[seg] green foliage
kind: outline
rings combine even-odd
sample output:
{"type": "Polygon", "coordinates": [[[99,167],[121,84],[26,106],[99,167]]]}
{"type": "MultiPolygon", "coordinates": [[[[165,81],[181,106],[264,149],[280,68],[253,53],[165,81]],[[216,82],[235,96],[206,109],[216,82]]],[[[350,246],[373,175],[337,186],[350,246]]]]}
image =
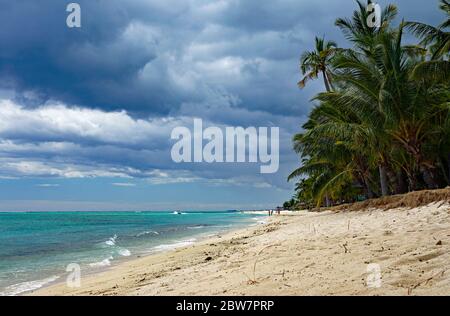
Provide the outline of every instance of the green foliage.
{"type": "MultiPolygon", "coordinates": [[[[335,43],[327,44],[324,40],[316,39],[316,52],[302,54],[302,73],[313,78],[325,71],[325,78],[333,78],[333,89],[328,88],[313,99],[317,104],[311,112],[302,132],[294,136],[294,149],[300,156],[302,165],[289,176],[289,180],[301,178],[296,188],[296,201],[305,205],[325,205],[330,201],[335,204],[425,188],[435,188],[448,185],[450,176],[450,117],[449,68],[448,19],[437,28],[414,22],[403,22],[397,27],[391,25],[398,12],[395,6],[389,5],[383,11],[381,28],[367,27],[368,14],[365,5],[358,1],[358,8],[350,19],[337,19],[336,24],[354,46],[350,49],[336,49],[335,43]],[[419,45],[403,45],[403,36],[405,28],[421,38],[419,45]]],[[[447,0],[441,0],[441,8],[449,16],[449,4],[447,0]]]]}
{"type": "Polygon", "coordinates": [[[324,82],[327,91],[330,91],[332,86],[331,78],[331,74],[328,68],[331,60],[337,51],[337,44],[334,42],[328,42],[323,38],[315,37],[315,50],[310,52],[306,52],[302,54],[300,67],[302,73],[304,77],[298,84],[299,88],[304,88],[308,81],[318,78],[320,72],[323,76],[324,82]]]}

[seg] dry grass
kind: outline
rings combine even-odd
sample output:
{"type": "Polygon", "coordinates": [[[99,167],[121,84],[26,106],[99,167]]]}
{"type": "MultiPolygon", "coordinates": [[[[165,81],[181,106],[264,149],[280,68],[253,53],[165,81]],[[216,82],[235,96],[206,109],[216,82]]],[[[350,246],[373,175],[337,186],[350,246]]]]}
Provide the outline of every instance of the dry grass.
{"type": "Polygon", "coordinates": [[[398,208],[413,208],[427,205],[438,202],[450,202],[450,187],[437,190],[431,190],[417,191],[401,195],[397,195],[384,197],[351,204],[342,205],[331,208],[329,210],[338,212],[343,211],[361,211],[373,208],[386,210],[398,208]]]}

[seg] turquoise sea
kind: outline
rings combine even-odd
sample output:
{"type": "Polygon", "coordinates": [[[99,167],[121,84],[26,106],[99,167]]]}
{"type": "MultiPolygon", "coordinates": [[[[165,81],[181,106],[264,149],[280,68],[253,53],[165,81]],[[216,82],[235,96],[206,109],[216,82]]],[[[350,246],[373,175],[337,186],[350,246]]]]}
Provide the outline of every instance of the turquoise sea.
{"type": "Polygon", "coordinates": [[[79,264],[83,273],[93,273],[126,259],[172,249],[191,244],[202,238],[234,229],[256,224],[263,219],[258,215],[229,211],[227,212],[189,212],[178,214],[171,212],[22,212],[0,213],[0,295],[17,295],[55,282],[64,281],[67,266],[72,263],[79,264]]]}

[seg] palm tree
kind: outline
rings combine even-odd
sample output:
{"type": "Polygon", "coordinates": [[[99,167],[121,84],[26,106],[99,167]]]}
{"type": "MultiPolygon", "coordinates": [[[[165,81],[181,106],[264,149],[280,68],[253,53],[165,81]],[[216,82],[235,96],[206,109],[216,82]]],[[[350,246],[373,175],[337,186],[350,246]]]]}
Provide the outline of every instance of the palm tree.
{"type": "Polygon", "coordinates": [[[367,22],[369,17],[369,13],[366,7],[373,2],[368,0],[367,6],[358,0],[358,10],[355,10],[351,19],[343,18],[337,19],[335,24],[340,28],[348,40],[354,44],[354,49],[349,49],[342,52],[335,59],[334,65],[336,71],[340,72],[340,79],[348,93],[343,98],[352,103],[359,103],[360,107],[367,110],[371,114],[360,118],[368,126],[372,126],[372,140],[371,144],[374,148],[374,152],[378,157],[378,165],[380,180],[381,191],[382,195],[389,195],[389,190],[387,180],[387,168],[388,162],[385,148],[388,141],[386,134],[382,127],[383,114],[379,110],[379,92],[382,85],[381,79],[383,74],[374,65],[380,37],[389,32],[391,23],[397,14],[397,8],[393,5],[388,5],[382,12],[380,18],[380,26],[376,27],[370,26],[367,22]]]}
{"type": "MultiPolygon", "coordinates": [[[[447,31],[450,26],[450,1],[446,0],[441,0],[439,6],[446,16],[446,20],[436,27],[426,24],[418,22],[409,22],[405,23],[406,27],[421,40],[420,45],[429,49],[429,60],[424,60],[415,67],[412,73],[412,78],[418,81],[422,80],[434,86],[439,85],[446,87],[448,92],[448,87],[450,80],[450,64],[449,60],[450,54],[450,33],[447,31]]],[[[442,133],[440,137],[435,138],[440,140],[436,145],[441,152],[441,160],[444,161],[441,165],[447,165],[447,183],[450,183],[450,144],[448,140],[450,136],[450,118],[440,115],[440,120],[437,124],[442,133]]],[[[448,94],[446,99],[448,102],[448,94]]]]}
{"type": "Polygon", "coordinates": [[[315,79],[322,73],[323,78],[326,89],[327,92],[331,91],[332,87],[331,76],[331,72],[329,68],[331,61],[337,50],[337,44],[332,41],[327,41],[323,38],[315,37],[315,50],[310,52],[306,52],[302,54],[301,59],[301,71],[304,77],[298,84],[299,88],[304,88],[309,80],[315,79]]]}
{"type": "Polygon", "coordinates": [[[450,64],[448,60],[450,49],[450,32],[446,31],[450,26],[450,2],[447,0],[441,0],[440,9],[446,14],[447,18],[446,20],[436,27],[418,22],[409,22],[405,23],[406,27],[421,40],[420,45],[429,49],[430,56],[430,60],[424,60],[416,66],[412,75],[415,79],[426,78],[427,80],[439,82],[450,82],[450,64]]]}
{"type": "Polygon", "coordinates": [[[394,20],[398,13],[397,7],[394,5],[388,5],[382,10],[380,18],[380,27],[375,27],[368,25],[369,13],[366,8],[375,2],[368,0],[366,5],[362,2],[357,0],[358,10],[355,10],[351,19],[345,18],[338,18],[334,24],[339,27],[347,39],[355,45],[355,49],[367,55],[371,55],[376,45],[378,35],[382,34],[389,30],[392,21],[394,20]]]}
{"type": "MultiPolygon", "coordinates": [[[[370,163],[365,159],[368,147],[366,130],[352,107],[344,103],[336,104],[324,101],[313,110],[308,121],[304,126],[305,132],[294,137],[294,148],[303,158],[302,166],[293,172],[288,179],[293,179],[305,175],[315,180],[309,182],[311,194],[318,205],[329,197],[335,200],[342,200],[345,194],[355,181],[363,188],[368,197],[374,197],[369,168],[370,163]]],[[[321,94],[325,95],[338,94],[334,92],[321,94]]]]}
{"type": "Polygon", "coordinates": [[[432,54],[432,60],[439,59],[448,55],[450,51],[450,34],[447,30],[450,26],[450,2],[447,0],[440,0],[440,9],[447,15],[447,19],[438,26],[436,27],[426,24],[418,22],[408,22],[404,25],[414,34],[422,40],[420,44],[426,47],[429,47],[432,54]]]}
{"type": "Polygon", "coordinates": [[[450,98],[448,63],[443,55],[437,60],[425,60],[426,52],[423,47],[402,45],[404,22],[397,29],[389,26],[397,12],[395,6],[389,6],[383,10],[381,28],[366,28],[367,13],[362,3],[358,2],[359,10],[355,11],[352,20],[340,19],[336,23],[354,44],[353,49],[341,50],[335,53],[329,66],[333,71],[333,80],[336,84],[336,89],[321,93],[313,99],[319,103],[309,115],[309,119],[303,127],[304,131],[294,137],[294,148],[302,157],[302,165],[290,175],[289,179],[305,177],[298,189],[298,196],[312,198],[318,206],[323,203],[324,196],[328,196],[335,200],[353,200],[362,193],[368,198],[393,192],[404,192],[404,178],[408,179],[409,190],[441,187],[450,183],[450,98]],[[423,74],[425,67],[436,69],[432,74],[423,74]]]}
{"type": "MultiPolygon", "coordinates": [[[[339,78],[354,88],[357,95],[351,96],[352,89],[347,89],[345,93],[353,102],[359,101],[359,108],[364,109],[361,98],[372,103],[368,108],[371,112],[369,118],[377,117],[381,120],[373,128],[373,133],[377,137],[370,143],[376,145],[375,152],[380,153],[380,178],[383,178],[384,161],[386,156],[385,149],[390,147],[389,143],[377,144],[377,139],[386,138],[389,142],[393,141],[407,152],[414,160],[414,166],[408,166],[410,185],[414,190],[417,185],[417,175],[421,173],[428,185],[433,186],[432,180],[429,176],[430,171],[423,153],[423,145],[434,132],[433,117],[444,111],[438,107],[441,102],[443,90],[431,86],[423,80],[418,81],[411,78],[411,74],[417,65],[417,61],[410,59],[405,49],[402,45],[403,25],[397,31],[381,34],[375,47],[373,56],[359,56],[355,54],[352,58],[344,57],[336,67],[339,78]]],[[[371,121],[366,121],[369,127],[371,121]]]]}

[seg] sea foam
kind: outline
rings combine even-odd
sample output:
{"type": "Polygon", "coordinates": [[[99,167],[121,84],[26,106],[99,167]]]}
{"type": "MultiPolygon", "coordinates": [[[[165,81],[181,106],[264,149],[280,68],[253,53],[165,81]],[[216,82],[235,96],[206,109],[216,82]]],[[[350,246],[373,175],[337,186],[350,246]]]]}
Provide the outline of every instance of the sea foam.
{"type": "Polygon", "coordinates": [[[118,252],[121,256],[127,257],[131,256],[131,252],[127,249],[123,248],[124,249],[119,249],[118,252]]]}
{"type": "Polygon", "coordinates": [[[90,263],[89,266],[92,267],[103,267],[110,266],[111,264],[111,260],[113,260],[113,257],[111,256],[99,262],[90,263]]]}
{"type": "Polygon", "coordinates": [[[182,247],[188,246],[193,244],[196,240],[197,239],[193,238],[191,239],[185,240],[168,244],[164,244],[153,247],[152,250],[157,251],[162,251],[173,250],[182,247]]]}
{"type": "Polygon", "coordinates": [[[114,246],[116,243],[117,235],[115,235],[106,241],[105,242],[106,245],[110,246],[114,246]]]}
{"type": "Polygon", "coordinates": [[[142,232],[136,235],[136,237],[141,237],[147,235],[153,234],[154,235],[158,235],[160,234],[156,231],[145,231],[143,232],[142,232]]]}
{"type": "Polygon", "coordinates": [[[32,291],[41,288],[47,284],[51,283],[55,281],[61,277],[56,275],[51,277],[40,280],[39,280],[24,282],[12,285],[5,288],[4,291],[0,292],[0,296],[13,296],[26,292],[32,291]]]}

